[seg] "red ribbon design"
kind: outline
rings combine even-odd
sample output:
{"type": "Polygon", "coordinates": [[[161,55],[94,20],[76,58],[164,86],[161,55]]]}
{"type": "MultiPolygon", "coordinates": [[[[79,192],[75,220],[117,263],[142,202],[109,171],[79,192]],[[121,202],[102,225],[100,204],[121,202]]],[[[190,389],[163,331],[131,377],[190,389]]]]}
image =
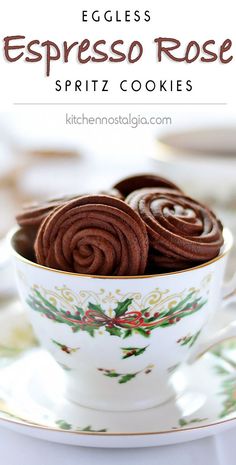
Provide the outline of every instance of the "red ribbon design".
{"type": "Polygon", "coordinates": [[[84,320],[86,324],[99,326],[104,325],[109,325],[113,326],[114,325],[126,327],[127,326],[132,327],[132,328],[141,326],[143,322],[143,317],[141,311],[132,311],[126,312],[123,316],[117,317],[116,316],[112,318],[104,314],[104,315],[99,314],[96,310],[90,310],[90,309],[85,312],[84,320]]]}
{"type": "Polygon", "coordinates": [[[143,317],[141,311],[130,311],[125,313],[125,315],[118,317],[110,317],[105,314],[101,314],[95,310],[88,309],[85,313],[81,320],[74,319],[73,317],[63,315],[64,319],[78,325],[82,326],[89,325],[87,326],[98,327],[107,325],[110,326],[114,326],[114,325],[133,328],[142,326],[143,322],[143,317]]]}
{"type": "Polygon", "coordinates": [[[65,320],[80,326],[90,326],[96,328],[107,325],[109,327],[118,326],[126,328],[136,328],[140,327],[147,328],[151,328],[157,326],[157,323],[160,324],[166,321],[172,320],[176,318],[181,315],[190,311],[189,307],[188,309],[178,311],[171,315],[165,316],[149,323],[144,321],[143,317],[142,312],[138,311],[128,311],[123,315],[119,317],[110,317],[95,310],[89,309],[87,310],[81,320],[73,318],[73,316],[61,315],[65,320]]]}

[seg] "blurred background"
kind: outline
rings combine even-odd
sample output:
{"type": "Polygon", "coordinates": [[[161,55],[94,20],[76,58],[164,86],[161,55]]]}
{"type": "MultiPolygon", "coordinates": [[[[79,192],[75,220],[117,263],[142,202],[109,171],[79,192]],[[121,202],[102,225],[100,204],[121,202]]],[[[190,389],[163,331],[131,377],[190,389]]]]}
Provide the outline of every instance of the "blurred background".
{"type": "MultiPolygon", "coordinates": [[[[236,236],[236,146],[235,115],[225,110],[225,114],[208,110],[189,111],[162,113],[158,112],[158,116],[170,116],[172,124],[155,126],[141,125],[136,128],[124,125],[115,126],[97,125],[66,125],[64,111],[39,111],[28,109],[24,111],[0,114],[0,239],[4,238],[8,231],[15,223],[15,215],[24,203],[67,194],[95,192],[109,187],[120,178],[137,172],[150,172],[166,176],[176,182],[191,195],[204,202],[214,209],[225,224],[231,228],[236,236]]],[[[231,273],[236,264],[236,246],[231,259],[231,273]]],[[[115,109],[108,113],[104,110],[104,114],[115,116],[115,109]]],[[[141,113],[149,118],[150,114],[141,113]]],[[[96,117],[96,109],[92,114],[96,117]]]]}

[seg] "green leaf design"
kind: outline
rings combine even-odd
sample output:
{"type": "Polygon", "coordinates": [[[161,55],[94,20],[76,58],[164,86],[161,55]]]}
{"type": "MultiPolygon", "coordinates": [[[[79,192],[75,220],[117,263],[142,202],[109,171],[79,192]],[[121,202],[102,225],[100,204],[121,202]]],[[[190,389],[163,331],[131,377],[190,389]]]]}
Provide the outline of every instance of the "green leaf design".
{"type": "Polygon", "coordinates": [[[164,308],[164,303],[159,311],[154,312],[152,307],[144,308],[140,310],[134,310],[138,314],[137,318],[132,318],[132,314],[125,317],[134,299],[129,298],[117,303],[113,310],[115,317],[109,317],[100,304],[96,304],[89,302],[86,309],[75,305],[72,308],[71,313],[61,307],[57,308],[40,293],[38,289],[33,288],[32,293],[27,300],[30,307],[55,322],[68,325],[74,333],[81,331],[86,331],[91,337],[95,336],[97,330],[102,326],[112,336],[116,336],[125,339],[136,333],[146,338],[148,338],[153,330],[160,328],[164,328],[177,323],[183,318],[191,315],[202,308],[206,304],[206,300],[199,296],[196,290],[187,293],[185,297],[175,305],[170,308],[164,308]],[[87,313],[88,310],[93,311],[92,320],[87,313]]]}
{"type": "MultiPolygon", "coordinates": [[[[88,334],[92,337],[96,336],[95,335],[95,329],[89,326],[84,326],[83,329],[85,332],[86,330],[88,334]]],[[[81,329],[81,327],[78,328],[81,329]]]]}
{"type": "Polygon", "coordinates": [[[111,327],[106,326],[105,330],[111,335],[114,336],[120,337],[122,336],[122,332],[120,328],[115,326],[111,327]]]}
{"type": "Polygon", "coordinates": [[[87,426],[86,427],[81,429],[82,428],[77,428],[77,431],[92,432],[107,432],[107,429],[105,428],[97,430],[94,429],[89,425],[87,426]]]}
{"type": "Polygon", "coordinates": [[[97,430],[93,429],[90,425],[87,426],[82,428],[80,427],[73,428],[73,426],[69,423],[64,420],[58,420],[54,423],[59,426],[60,429],[67,430],[67,431],[71,430],[85,432],[105,432],[108,430],[105,428],[97,430]]]}
{"type": "Polygon", "coordinates": [[[102,316],[106,315],[105,314],[103,310],[100,305],[91,303],[90,301],[88,304],[88,308],[92,310],[96,310],[95,311],[102,316]]]}
{"type": "Polygon", "coordinates": [[[136,332],[147,338],[150,336],[150,335],[151,334],[146,332],[148,331],[140,327],[139,328],[135,328],[135,332],[136,332]]]}
{"type": "Polygon", "coordinates": [[[135,378],[138,373],[134,373],[132,374],[128,374],[124,375],[120,378],[118,382],[119,384],[123,384],[129,381],[134,378],[135,378]]]}
{"type": "Polygon", "coordinates": [[[119,384],[123,384],[129,381],[142,373],[146,375],[152,372],[152,370],[154,367],[154,365],[148,365],[143,369],[134,373],[119,373],[114,370],[110,370],[102,368],[98,368],[98,372],[99,371],[105,376],[112,378],[118,378],[118,382],[119,384]]]}
{"type": "Polygon", "coordinates": [[[81,328],[79,325],[78,326],[74,326],[72,327],[72,331],[75,333],[79,331],[81,328]]]}
{"type": "Polygon", "coordinates": [[[114,310],[116,317],[119,317],[123,315],[127,312],[128,308],[131,304],[133,299],[126,299],[126,300],[122,302],[118,302],[117,306],[114,310]]]}
{"type": "Polygon", "coordinates": [[[58,420],[54,423],[56,424],[60,427],[59,428],[66,430],[70,430],[72,429],[72,425],[63,420],[58,420]]]}
{"type": "Polygon", "coordinates": [[[201,422],[206,421],[209,419],[207,418],[194,418],[189,420],[183,419],[185,418],[180,418],[178,422],[180,427],[184,427],[192,424],[201,422]]]}
{"type": "Polygon", "coordinates": [[[40,298],[45,305],[47,307],[54,312],[57,311],[57,308],[49,301],[42,296],[38,290],[35,290],[35,294],[40,298]]]}
{"type": "Polygon", "coordinates": [[[63,351],[68,354],[72,354],[70,353],[77,352],[79,349],[79,347],[73,348],[75,347],[68,347],[68,346],[57,341],[53,339],[52,338],[52,342],[57,346],[63,351]]]}
{"type": "Polygon", "coordinates": [[[138,356],[144,353],[149,346],[146,346],[141,348],[135,347],[123,347],[120,349],[124,352],[123,353],[122,359],[126,359],[133,356],[138,356]]]}
{"type": "Polygon", "coordinates": [[[75,305],[75,307],[78,313],[79,312],[82,316],[84,313],[84,312],[82,308],[75,305]]]}
{"type": "Polygon", "coordinates": [[[178,343],[182,346],[189,346],[190,349],[194,344],[199,336],[201,332],[201,328],[200,330],[196,332],[196,333],[192,335],[188,335],[180,338],[177,342],[178,343]]]}
{"type": "Polygon", "coordinates": [[[120,374],[113,371],[108,372],[104,373],[105,376],[113,378],[113,377],[117,377],[122,376],[120,374]]]}
{"type": "Polygon", "coordinates": [[[123,339],[125,339],[131,336],[132,335],[132,331],[128,329],[124,331],[123,335],[123,339]]]}
{"type": "Polygon", "coordinates": [[[175,312],[183,309],[186,303],[188,303],[196,292],[197,291],[193,291],[186,295],[186,297],[177,304],[176,305],[171,307],[169,315],[170,314],[176,313],[175,312]]]}

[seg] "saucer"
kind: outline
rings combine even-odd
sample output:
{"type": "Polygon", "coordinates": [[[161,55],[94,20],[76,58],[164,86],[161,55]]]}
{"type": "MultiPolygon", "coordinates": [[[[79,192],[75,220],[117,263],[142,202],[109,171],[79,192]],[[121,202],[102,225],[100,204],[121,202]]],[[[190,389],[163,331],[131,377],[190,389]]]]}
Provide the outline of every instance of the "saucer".
{"type": "Polygon", "coordinates": [[[82,407],[67,400],[63,393],[63,382],[64,372],[48,353],[38,346],[21,305],[18,301],[9,301],[1,304],[0,313],[0,424],[20,433],[54,442],[91,447],[140,447],[155,446],[185,442],[214,434],[236,425],[236,354],[236,341],[224,343],[202,357],[191,366],[184,367],[182,371],[188,380],[188,386],[183,394],[161,406],[140,411],[122,412],[101,411],[82,407]]]}

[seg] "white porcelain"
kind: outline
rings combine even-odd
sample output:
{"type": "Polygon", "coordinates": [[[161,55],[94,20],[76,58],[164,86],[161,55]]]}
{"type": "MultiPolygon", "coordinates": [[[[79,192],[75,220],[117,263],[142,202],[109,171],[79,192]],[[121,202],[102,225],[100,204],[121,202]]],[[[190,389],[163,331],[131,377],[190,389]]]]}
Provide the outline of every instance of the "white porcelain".
{"type": "Polygon", "coordinates": [[[18,230],[12,237],[13,250],[20,296],[36,335],[42,346],[51,353],[66,375],[65,396],[83,406],[104,410],[130,411],[148,408],[162,404],[185,389],[186,381],[180,370],[183,363],[190,357],[194,349],[194,360],[198,354],[195,346],[199,341],[201,350],[204,336],[207,332],[207,322],[219,306],[221,289],[226,261],[232,242],[232,237],[228,230],[225,234],[225,243],[220,256],[204,265],[185,271],[160,275],[137,277],[94,277],[63,272],[46,268],[29,261],[17,253],[22,232],[18,230]]]}
{"type": "Polygon", "coordinates": [[[38,438],[61,443],[93,447],[148,447],[189,441],[221,432],[236,425],[236,373],[235,369],[236,351],[236,341],[228,342],[215,348],[213,352],[206,354],[190,367],[184,366],[181,371],[188,381],[188,388],[182,395],[161,406],[139,411],[125,412],[111,412],[85,408],[67,400],[63,393],[63,385],[65,374],[48,352],[36,345],[26,314],[19,301],[13,301],[0,306],[0,425],[21,433],[38,438]]]}

